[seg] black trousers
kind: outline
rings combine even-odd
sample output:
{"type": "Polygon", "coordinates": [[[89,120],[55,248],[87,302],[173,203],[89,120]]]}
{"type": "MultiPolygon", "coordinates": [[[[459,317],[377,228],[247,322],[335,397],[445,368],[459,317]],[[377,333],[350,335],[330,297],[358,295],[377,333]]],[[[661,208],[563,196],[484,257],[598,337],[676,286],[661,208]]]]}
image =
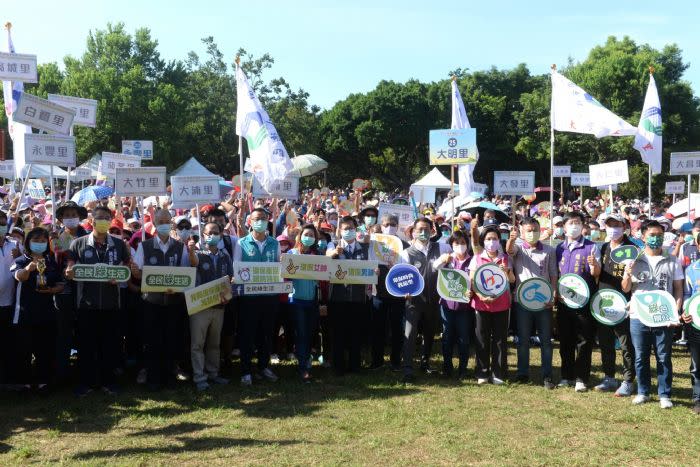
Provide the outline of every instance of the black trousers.
{"type": "Polygon", "coordinates": [[[557,318],[560,342],[561,370],[561,378],[570,381],[580,380],[587,384],[590,378],[593,341],[595,334],[595,321],[590,312],[588,306],[580,309],[572,309],[560,303],[558,307],[557,318]]]}
{"type": "Polygon", "coordinates": [[[387,333],[387,324],[388,326],[391,346],[390,355],[390,361],[393,366],[398,367],[401,362],[401,353],[403,344],[404,324],[403,326],[405,304],[404,300],[397,300],[378,297],[374,297],[372,302],[371,319],[371,346],[372,364],[375,365],[383,364],[387,333]]]}
{"type": "Polygon", "coordinates": [[[336,373],[341,375],[347,371],[352,372],[358,372],[361,368],[361,351],[362,329],[362,312],[367,305],[364,303],[342,302],[333,302],[329,304],[329,314],[333,344],[332,348],[333,356],[333,366],[336,373]]]}
{"type": "Polygon", "coordinates": [[[144,345],[144,355],[147,372],[147,383],[151,385],[160,386],[172,381],[174,377],[173,373],[175,356],[177,351],[176,347],[180,340],[177,334],[177,314],[180,310],[180,306],[160,305],[144,302],[144,327],[143,331],[144,345]]]}
{"type": "Polygon", "coordinates": [[[13,325],[10,331],[12,335],[15,349],[9,377],[10,383],[23,384],[47,384],[53,381],[53,370],[55,362],[55,353],[56,326],[54,322],[38,324],[23,324],[13,325]],[[32,356],[34,361],[32,366],[32,356]]]}
{"type": "Polygon", "coordinates": [[[623,380],[627,382],[632,382],[635,377],[635,355],[630,333],[630,326],[629,317],[622,322],[614,326],[607,326],[597,322],[597,332],[604,374],[608,377],[614,378],[616,371],[616,359],[615,338],[619,339],[621,352],[623,363],[623,380]]]}
{"type": "Polygon", "coordinates": [[[14,308],[10,306],[6,307],[0,307],[0,384],[10,383],[10,370],[11,372],[14,351],[13,347],[12,320],[14,312],[14,308]]]}
{"type": "Polygon", "coordinates": [[[105,310],[97,310],[79,309],[77,314],[78,346],[78,363],[80,384],[90,387],[114,385],[115,381],[114,370],[120,365],[121,345],[121,314],[117,309],[105,310]]]}
{"type": "Polygon", "coordinates": [[[509,310],[499,312],[475,311],[476,319],[476,369],[475,374],[477,378],[486,378],[493,377],[501,379],[505,379],[507,371],[507,340],[509,317],[509,310]]]}
{"type": "Polygon", "coordinates": [[[272,347],[272,334],[279,307],[279,299],[277,295],[269,296],[247,296],[241,297],[241,305],[239,315],[239,324],[241,361],[241,375],[247,375],[252,374],[252,360],[254,351],[257,347],[258,370],[263,370],[269,366],[272,347]]]}

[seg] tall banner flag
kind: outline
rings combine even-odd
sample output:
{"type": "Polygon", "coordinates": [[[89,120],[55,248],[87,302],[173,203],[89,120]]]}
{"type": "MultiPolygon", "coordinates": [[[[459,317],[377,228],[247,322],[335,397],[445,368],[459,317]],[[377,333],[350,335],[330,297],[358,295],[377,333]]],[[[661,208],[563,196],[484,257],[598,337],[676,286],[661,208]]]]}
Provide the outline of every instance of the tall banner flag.
{"type": "MultiPolygon", "coordinates": [[[[13,142],[13,154],[16,177],[21,178],[26,175],[25,162],[24,137],[24,133],[31,133],[31,127],[14,121],[12,114],[16,110],[19,98],[24,89],[23,82],[19,81],[3,81],[3,95],[5,110],[8,120],[8,126],[9,134],[13,142]]],[[[7,30],[7,52],[14,54],[16,53],[11,36],[11,23],[8,22],[5,26],[7,30]]]]}
{"type": "Polygon", "coordinates": [[[649,165],[653,174],[657,174],[661,173],[662,167],[662,120],[660,102],[654,78],[651,73],[642,112],[638,126],[634,144],[634,148],[639,151],[644,162],[649,165]]]}
{"type": "Polygon", "coordinates": [[[272,190],[274,182],[283,180],[292,169],[292,163],[284,146],[274,126],[249,83],[241,67],[236,65],[237,99],[236,134],[246,139],[250,157],[250,170],[268,193],[272,190]]]}
{"type": "MultiPolygon", "coordinates": [[[[452,89],[452,112],[451,129],[471,128],[469,120],[467,116],[463,101],[457,85],[456,79],[452,79],[451,83],[452,89]]],[[[469,195],[474,189],[473,171],[475,164],[460,164],[458,167],[458,177],[460,193],[463,197],[469,195]]],[[[479,154],[477,148],[476,155],[478,161],[479,154]]]]}

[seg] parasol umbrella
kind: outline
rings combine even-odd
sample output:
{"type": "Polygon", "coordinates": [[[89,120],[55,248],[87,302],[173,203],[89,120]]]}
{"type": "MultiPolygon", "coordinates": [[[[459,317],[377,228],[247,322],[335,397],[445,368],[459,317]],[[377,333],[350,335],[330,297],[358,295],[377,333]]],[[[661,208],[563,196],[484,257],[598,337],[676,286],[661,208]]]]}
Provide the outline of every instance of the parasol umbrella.
{"type": "MultiPolygon", "coordinates": [[[[219,194],[221,199],[226,199],[231,192],[235,190],[231,182],[223,180],[219,180],[219,190],[220,190],[219,194]]],[[[240,192],[240,188],[239,186],[239,190],[240,192]]]]}
{"type": "MultiPolygon", "coordinates": [[[[551,187],[537,187],[534,191],[535,195],[535,199],[531,204],[537,204],[544,201],[550,201],[550,195],[551,187]]],[[[558,201],[561,195],[558,191],[554,190],[554,199],[555,203],[558,201]]]]}
{"type": "Polygon", "coordinates": [[[328,162],[318,156],[311,154],[304,154],[292,158],[293,168],[289,175],[303,177],[312,175],[316,173],[328,169],[328,162]]]}
{"type": "Polygon", "coordinates": [[[88,202],[95,201],[105,198],[109,197],[114,192],[113,188],[105,185],[91,185],[93,186],[88,186],[74,194],[71,200],[82,206],[83,205],[88,202]]]}
{"type": "Polygon", "coordinates": [[[478,215],[483,221],[483,215],[485,210],[493,210],[496,214],[496,218],[499,223],[508,223],[510,220],[509,216],[494,204],[490,202],[482,201],[476,201],[466,205],[462,210],[469,213],[473,216],[478,215]]]}

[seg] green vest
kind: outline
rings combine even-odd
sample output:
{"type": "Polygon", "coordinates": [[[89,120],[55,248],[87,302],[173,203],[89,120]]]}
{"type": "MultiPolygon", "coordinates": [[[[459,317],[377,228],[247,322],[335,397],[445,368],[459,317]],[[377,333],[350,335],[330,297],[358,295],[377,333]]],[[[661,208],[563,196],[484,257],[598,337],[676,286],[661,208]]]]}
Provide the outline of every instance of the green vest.
{"type": "Polygon", "coordinates": [[[261,253],[258,245],[250,234],[240,239],[239,244],[241,248],[241,260],[244,262],[278,262],[281,260],[277,256],[279,245],[277,240],[269,236],[266,238],[262,252],[261,253]]]}

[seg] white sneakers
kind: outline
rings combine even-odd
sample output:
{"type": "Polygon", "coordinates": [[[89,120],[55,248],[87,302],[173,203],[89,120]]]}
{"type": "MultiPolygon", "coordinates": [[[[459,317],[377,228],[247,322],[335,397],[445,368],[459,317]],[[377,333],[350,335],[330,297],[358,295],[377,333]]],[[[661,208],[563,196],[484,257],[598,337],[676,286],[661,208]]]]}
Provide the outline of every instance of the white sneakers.
{"type": "Polygon", "coordinates": [[[632,404],[634,405],[638,405],[649,402],[651,398],[647,395],[639,394],[633,398],[632,404]]]}
{"type": "Polygon", "coordinates": [[[267,380],[271,382],[275,382],[279,379],[277,375],[268,367],[269,368],[265,368],[262,372],[262,376],[267,380]]]}
{"type": "Polygon", "coordinates": [[[570,384],[568,380],[566,379],[562,379],[557,386],[557,387],[561,388],[565,388],[570,387],[570,384]]]}
{"type": "Polygon", "coordinates": [[[486,378],[478,378],[477,380],[477,384],[479,385],[483,385],[488,383],[488,379],[486,378]]]}
{"type": "Polygon", "coordinates": [[[502,385],[505,383],[502,379],[495,377],[492,378],[492,383],[495,385],[502,385]]]}
{"type": "Polygon", "coordinates": [[[577,381],[575,384],[575,392],[580,393],[587,392],[588,389],[586,385],[583,381],[577,381]]]}
{"type": "Polygon", "coordinates": [[[659,402],[662,409],[669,409],[673,407],[673,404],[670,398],[665,397],[661,397],[659,402]]]}
{"type": "Polygon", "coordinates": [[[606,392],[610,392],[614,391],[618,388],[618,384],[616,379],[607,376],[603,378],[601,383],[594,387],[594,391],[606,392]]]}

